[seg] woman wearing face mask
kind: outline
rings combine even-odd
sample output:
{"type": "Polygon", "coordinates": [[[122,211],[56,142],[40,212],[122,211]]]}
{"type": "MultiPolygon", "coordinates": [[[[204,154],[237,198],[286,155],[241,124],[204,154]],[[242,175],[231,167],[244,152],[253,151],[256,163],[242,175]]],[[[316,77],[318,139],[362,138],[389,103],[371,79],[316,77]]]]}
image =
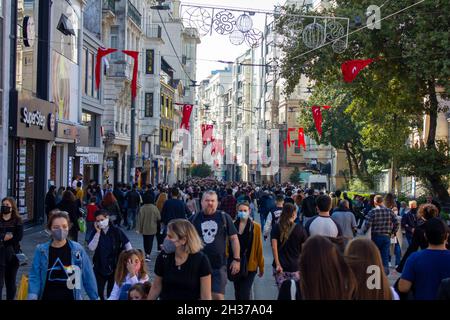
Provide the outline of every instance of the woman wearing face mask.
{"type": "Polygon", "coordinates": [[[143,253],[139,250],[133,249],[132,250],[124,251],[119,256],[117,268],[115,274],[115,283],[112,292],[108,299],[109,300],[128,300],[128,292],[134,284],[147,282],[149,279],[143,253]]]}
{"type": "Polygon", "coordinates": [[[96,281],[90,260],[88,255],[82,246],[78,243],[67,239],[69,231],[70,220],[67,212],[59,211],[53,211],[49,218],[47,227],[51,233],[52,238],[49,242],[38,245],[35,251],[33,262],[29,275],[28,296],[28,300],[82,300],[82,294],[79,288],[81,284],[89,298],[92,300],[98,300],[96,281]],[[78,278],[82,284],[77,283],[78,278]]]}
{"type": "MultiPolygon", "coordinates": [[[[264,273],[264,259],[262,245],[261,226],[250,217],[250,204],[245,201],[237,204],[237,218],[234,223],[237,230],[240,244],[240,257],[246,257],[248,274],[244,276],[241,276],[233,281],[235,292],[235,300],[251,300],[250,296],[251,290],[256,274],[259,268],[259,277],[262,277],[264,273]]],[[[228,254],[231,259],[235,255],[228,254]]]]}
{"type": "Polygon", "coordinates": [[[19,262],[16,256],[20,249],[20,241],[22,240],[23,232],[23,225],[21,217],[19,216],[15,200],[13,198],[7,197],[2,200],[0,222],[0,301],[2,297],[3,282],[6,286],[6,300],[13,300],[16,293],[16,277],[19,266],[19,262]]]}
{"type": "Polygon", "coordinates": [[[98,292],[101,300],[105,300],[105,285],[106,287],[106,297],[109,297],[114,285],[114,276],[120,253],[124,250],[131,250],[132,247],[125,233],[118,227],[109,222],[109,213],[105,210],[98,210],[95,214],[96,221],[94,225],[96,232],[91,234],[88,243],[89,250],[94,251],[93,261],[95,277],[97,282],[98,292]]]}
{"type": "Polygon", "coordinates": [[[148,296],[148,300],[155,300],[159,297],[162,300],[211,300],[212,296],[211,291],[211,267],[207,256],[202,252],[203,244],[195,228],[188,220],[182,219],[174,219],[168,224],[167,235],[162,245],[163,249],[156,259],[155,268],[155,278],[148,296]]]}

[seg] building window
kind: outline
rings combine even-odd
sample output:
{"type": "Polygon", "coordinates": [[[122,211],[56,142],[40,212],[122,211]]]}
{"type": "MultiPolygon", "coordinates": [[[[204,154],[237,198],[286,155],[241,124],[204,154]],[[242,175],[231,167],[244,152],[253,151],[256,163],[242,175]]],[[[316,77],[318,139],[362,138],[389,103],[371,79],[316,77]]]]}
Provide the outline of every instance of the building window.
{"type": "Polygon", "coordinates": [[[301,147],[298,146],[298,140],[295,140],[294,143],[294,153],[296,154],[300,154],[301,150],[300,152],[301,147]]]}
{"type": "Polygon", "coordinates": [[[118,132],[119,132],[119,123],[117,120],[115,123],[115,131],[118,132]]]}
{"type": "Polygon", "coordinates": [[[241,106],[242,104],[242,99],[243,101],[242,97],[238,97],[238,105],[241,106]]]}
{"type": "Polygon", "coordinates": [[[97,145],[97,119],[96,115],[91,113],[86,112],[82,112],[82,124],[88,127],[88,134],[89,146],[96,147],[97,145]]]}
{"type": "Polygon", "coordinates": [[[164,146],[163,145],[164,133],[163,128],[160,128],[160,145],[164,146]]]}
{"type": "Polygon", "coordinates": [[[170,109],[169,99],[167,96],[165,100],[166,114],[166,118],[171,118],[170,109]]]}
{"type": "Polygon", "coordinates": [[[153,93],[145,93],[145,107],[144,116],[147,117],[153,117],[153,93]]]}
{"type": "Polygon", "coordinates": [[[122,122],[120,125],[120,132],[123,133],[124,131],[124,126],[122,122]]]}
{"type": "Polygon", "coordinates": [[[87,93],[87,52],[88,52],[86,48],[83,48],[82,59],[82,91],[85,96],[87,93]]]}
{"type": "Polygon", "coordinates": [[[161,107],[160,111],[161,117],[165,117],[165,111],[164,104],[165,102],[164,95],[161,95],[161,98],[160,103],[161,107]]]}

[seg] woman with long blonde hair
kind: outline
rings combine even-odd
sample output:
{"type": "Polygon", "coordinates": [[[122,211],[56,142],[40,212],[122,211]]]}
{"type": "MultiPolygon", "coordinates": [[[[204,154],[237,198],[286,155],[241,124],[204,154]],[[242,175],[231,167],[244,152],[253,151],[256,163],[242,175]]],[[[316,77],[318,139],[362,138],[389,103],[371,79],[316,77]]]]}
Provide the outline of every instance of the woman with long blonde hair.
{"type": "Polygon", "coordinates": [[[357,300],[399,300],[398,296],[390,286],[389,281],[385,273],[380,253],[374,242],[366,238],[358,238],[353,240],[347,245],[344,256],[347,263],[351,268],[356,279],[357,286],[354,298],[357,300]],[[369,268],[373,266],[377,266],[376,271],[379,272],[379,278],[374,279],[374,281],[379,281],[379,287],[372,288],[367,285],[371,273],[368,273],[369,268]]]}
{"type": "Polygon", "coordinates": [[[162,300],[211,300],[212,296],[211,289],[211,276],[212,270],[207,256],[202,252],[203,244],[195,228],[192,223],[185,219],[174,219],[167,225],[167,234],[163,244],[163,249],[156,259],[155,266],[155,278],[148,296],[148,300],[155,300],[158,298],[162,300]]]}

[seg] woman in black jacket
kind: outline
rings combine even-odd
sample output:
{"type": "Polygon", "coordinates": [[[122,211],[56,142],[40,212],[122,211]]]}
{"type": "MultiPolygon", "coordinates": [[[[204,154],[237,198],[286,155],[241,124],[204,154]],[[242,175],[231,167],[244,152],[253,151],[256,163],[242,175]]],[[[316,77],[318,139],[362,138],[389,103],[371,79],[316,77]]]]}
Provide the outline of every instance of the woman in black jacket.
{"type": "Polygon", "coordinates": [[[52,210],[53,210],[57,208],[56,199],[56,187],[52,185],[49,189],[46,195],[45,200],[45,212],[47,216],[47,220],[48,222],[49,214],[52,210]]]}
{"type": "Polygon", "coordinates": [[[79,233],[78,219],[81,217],[79,204],[73,192],[67,190],[63,193],[63,197],[61,201],[57,206],[59,210],[68,212],[71,223],[68,236],[70,240],[78,242],[78,231],[79,233]]]}
{"type": "Polygon", "coordinates": [[[418,214],[419,217],[417,221],[416,227],[414,229],[410,246],[408,248],[396,270],[401,273],[408,257],[414,252],[416,252],[419,248],[423,250],[428,247],[428,242],[425,235],[426,221],[434,217],[437,217],[439,213],[437,207],[431,204],[424,204],[419,207],[418,214]]]}
{"type": "Polygon", "coordinates": [[[9,197],[7,197],[2,200],[0,222],[0,301],[2,297],[3,282],[6,286],[6,296],[7,300],[14,300],[16,293],[16,277],[19,266],[19,262],[16,255],[20,250],[20,241],[22,240],[23,232],[23,225],[22,220],[18,212],[16,203],[14,199],[9,197]]]}

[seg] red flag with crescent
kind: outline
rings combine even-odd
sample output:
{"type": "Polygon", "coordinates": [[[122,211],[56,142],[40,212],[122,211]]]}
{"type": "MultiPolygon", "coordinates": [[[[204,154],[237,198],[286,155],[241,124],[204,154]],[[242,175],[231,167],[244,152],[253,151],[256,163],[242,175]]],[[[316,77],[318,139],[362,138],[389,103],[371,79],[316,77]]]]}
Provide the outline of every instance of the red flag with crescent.
{"type": "Polygon", "coordinates": [[[202,135],[203,145],[206,145],[208,141],[214,141],[213,134],[213,125],[206,124],[202,124],[202,135]]]}
{"type": "Polygon", "coordinates": [[[122,52],[132,57],[134,60],[133,72],[131,86],[131,94],[134,99],[136,97],[137,89],[137,82],[138,64],[138,60],[139,52],[137,51],[123,50],[122,52]]]}
{"type": "Polygon", "coordinates": [[[96,62],[95,69],[95,81],[96,89],[98,90],[100,83],[101,78],[101,74],[100,74],[102,58],[109,54],[114,52],[118,50],[117,49],[111,48],[100,48],[100,46],[97,50],[96,62]]]}
{"type": "Polygon", "coordinates": [[[304,129],[302,128],[298,128],[298,148],[300,148],[300,146],[303,146],[304,150],[306,150],[306,144],[305,140],[304,129]]]}
{"type": "Polygon", "coordinates": [[[283,145],[284,143],[284,148],[290,147],[292,142],[293,142],[295,141],[291,141],[290,134],[290,133],[295,131],[295,128],[288,128],[286,140],[284,140],[283,145]]]}
{"type": "Polygon", "coordinates": [[[330,106],[312,106],[312,112],[315,125],[318,132],[321,137],[322,133],[322,122],[323,120],[322,115],[321,108],[328,109],[332,107],[330,106]]]}
{"type": "Polygon", "coordinates": [[[376,60],[377,59],[367,59],[365,60],[351,60],[344,62],[341,66],[341,68],[345,82],[350,83],[354,80],[361,70],[362,70],[367,66],[376,60]]]}
{"type": "Polygon", "coordinates": [[[191,129],[190,128],[190,122],[189,124],[191,114],[193,109],[193,105],[188,104],[184,104],[183,106],[182,115],[182,120],[180,126],[180,128],[184,128],[183,127],[187,130],[191,129]]]}

